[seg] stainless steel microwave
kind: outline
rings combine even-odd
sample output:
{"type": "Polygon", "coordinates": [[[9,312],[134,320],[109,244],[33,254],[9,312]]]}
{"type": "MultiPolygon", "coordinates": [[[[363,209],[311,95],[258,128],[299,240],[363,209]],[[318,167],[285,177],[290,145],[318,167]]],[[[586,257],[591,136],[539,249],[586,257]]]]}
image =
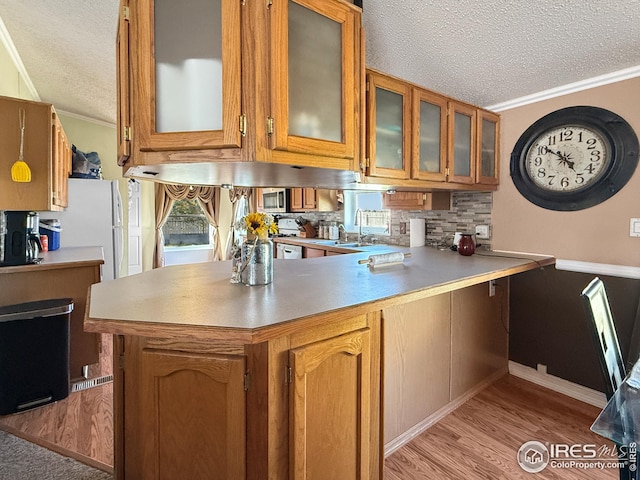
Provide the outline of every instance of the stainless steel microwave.
{"type": "Polygon", "coordinates": [[[289,190],[282,188],[262,188],[262,199],[263,211],[267,213],[284,213],[288,211],[290,205],[289,200],[289,190]]]}

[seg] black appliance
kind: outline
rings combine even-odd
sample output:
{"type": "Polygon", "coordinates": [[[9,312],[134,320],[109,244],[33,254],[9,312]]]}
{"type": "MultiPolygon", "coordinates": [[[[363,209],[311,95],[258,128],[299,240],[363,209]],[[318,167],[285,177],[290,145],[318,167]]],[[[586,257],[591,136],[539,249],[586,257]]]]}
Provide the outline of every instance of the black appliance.
{"type": "Polygon", "coordinates": [[[63,298],[38,301],[0,307],[0,416],[24,411],[67,398],[70,391],[69,356],[70,346],[70,314],[74,307],[73,300],[69,298],[63,298]]]}
{"type": "Polygon", "coordinates": [[[39,216],[36,212],[20,211],[5,211],[5,225],[3,258],[0,258],[0,266],[19,265],[38,263],[40,260],[38,256],[41,250],[41,246],[39,236],[39,216]]]}

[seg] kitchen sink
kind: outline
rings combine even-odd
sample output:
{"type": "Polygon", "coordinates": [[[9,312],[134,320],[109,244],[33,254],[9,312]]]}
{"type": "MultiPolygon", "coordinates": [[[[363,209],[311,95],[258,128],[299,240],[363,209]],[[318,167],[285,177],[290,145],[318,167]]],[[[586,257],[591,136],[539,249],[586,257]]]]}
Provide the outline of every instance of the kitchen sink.
{"type": "Polygon", "coordinates": [[[338,240],[319,240],[310,242],[311,243],[319,245],[332,246],[343,247],[347,248],[351,247],[355,247],[368,246],[372,245],[371,243],[355,242],[345,242],[338,240]]]}

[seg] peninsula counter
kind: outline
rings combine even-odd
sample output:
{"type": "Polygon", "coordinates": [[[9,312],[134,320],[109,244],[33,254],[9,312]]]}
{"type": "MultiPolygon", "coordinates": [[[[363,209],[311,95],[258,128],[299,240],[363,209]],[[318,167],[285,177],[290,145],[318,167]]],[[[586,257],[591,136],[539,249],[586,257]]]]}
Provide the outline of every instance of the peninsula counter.
{"type": "Polygon", "coordinates": [[[413,254],[401,264],[373,269],[357,263],[374,251],[311,259],[275,261],[273,284],[262,286],[231,285],[229,261],[168,267],[92,286],[85,321],[85,330],[114,334],[114,410],[116,437],[115,470],[117,479],[211,478],[212,472],[224,479],[382,479],[383,445],[401,437],[408,426],[393,419],[407,419],[407,402],[427,404],[428,412],[411,410],[418,423],[466,395],[506,366],[506,334],[496,326],[507,320],[507,276],[553,264],[551,257],[481,251],[471,257],[425,247],[411,249],[388,247],[413,254]],[[394,363],[405,364],[398,357],[406,354],[407,339],[426,341],[418,350],[428,356],[411,370],[429,372],[425,399],[406,397],[414,394],[398,379],[407,373],[395,372],[394,363]],[[505,278],[501,295],[489,296],[488,281],[505,278]],[[386,395],[390,384],[395,397],[386,395]]]}

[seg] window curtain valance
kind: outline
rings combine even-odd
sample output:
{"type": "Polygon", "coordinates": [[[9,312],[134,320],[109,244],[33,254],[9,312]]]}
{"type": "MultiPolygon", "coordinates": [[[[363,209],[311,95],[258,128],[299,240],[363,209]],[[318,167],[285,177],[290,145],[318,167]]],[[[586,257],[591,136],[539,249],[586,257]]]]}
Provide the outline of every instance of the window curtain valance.
{"type": "Polygon", "coordinates": [[[175,201],[185,199],[192,200],[196,198],[208,221],[213,228],[213,261],[220,260],[222,255],[218,228],[220,209],[220,188],[211,186],[199,186],[164,184],[157,183],[155,186],[155,193],[156,199],[155,206],[156,214],[156,242],[154,260],[154,268],[164,266],[164,237],[162,229],[168,218],[175,201]]]}

